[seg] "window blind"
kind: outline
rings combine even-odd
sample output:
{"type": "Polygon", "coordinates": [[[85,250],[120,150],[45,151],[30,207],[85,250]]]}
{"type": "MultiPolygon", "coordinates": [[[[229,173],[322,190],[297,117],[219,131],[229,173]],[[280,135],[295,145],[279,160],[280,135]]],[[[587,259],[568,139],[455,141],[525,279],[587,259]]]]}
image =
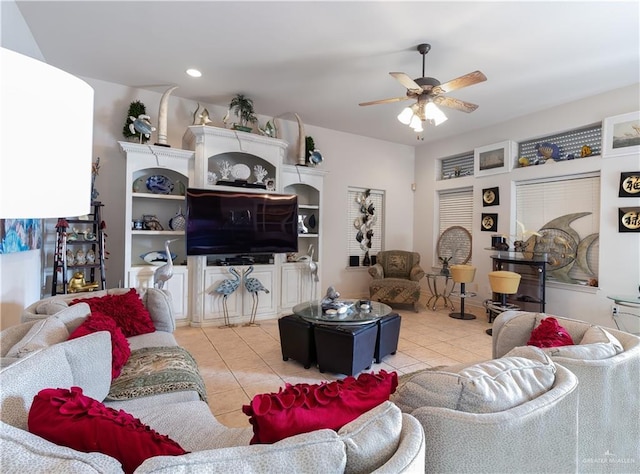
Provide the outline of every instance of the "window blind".
{"type": "MultiPolygon", "coordinates": [[[[473,220],[473,188],[465,188],[463,189],[440,191],[438,196],[439,198],[439,237],[447,229],[454,226],[459,226],[464,228],[473,236],[472,226],[473,220]]],[[[471,258],[467,263],[471,264],[471,258]]],[[[435,243],[437,246],[437,239],[435,243]]]]}

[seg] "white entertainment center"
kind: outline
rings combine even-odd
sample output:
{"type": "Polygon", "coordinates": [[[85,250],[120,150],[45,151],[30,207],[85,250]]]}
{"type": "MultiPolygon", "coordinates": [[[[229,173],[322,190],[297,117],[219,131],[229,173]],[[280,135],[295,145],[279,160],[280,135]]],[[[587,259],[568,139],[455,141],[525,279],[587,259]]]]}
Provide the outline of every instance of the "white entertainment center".
{"type": "MultiPolygon", "coordinates": [[[[124,279],[128,287],[145,288],[153,285],[153,273],[157,267],[140,257],[152,251],[163,250],[165,240],[178,239],[171,243],[171,251],[177,255],[174,261],[174,274],[165,287],[172,295],[176,324],[198,326],[223,326],[222,296],[215,291],[221,281],[234,278],[229,271],[231,265],[242,275],[248,264],[220,265],[221,256],[186,256],[186,237],[184,229],[172,230],[168,223],[172,217],[185,210],[185,192],[188,187],[194,188],[249,192],[297,194],[299,214],[304,216],[305,232],[298,235],[298,256],[306,254],[309,248],[313,249],[313,261],[318,262],[322,253],[320,236],[323,222],[322,198],[324,171],[310,167],[285,164],[287,143],[282,140],[250,133],[209,126],[190,126],[183,136],[183,149],[126,142],[118,142],[126,155],[126,186],[124,279]],[[156,217],[164,229],[135,229],[132,222],[150,215],[156,217]],[[148,189],[147,179],[167,179],[173,190],[159,193],[148,189]],[[231,181],[240,177],[246,184],[231,181]],[[264,180],[266,189],[257,186],[264,180]]],[[[251,277],[257,278],[270,292],[260,292],[256,321],[273,318],[289,313],[295,304],[318,296],[319,283],[314,281],[308,261],[288,261],[286,254],[274,254],[272,258],[256,260],[251,277]]],[[[227,305],[230,323],[243,324],[249,322],[252,305],[252,296],[241,283],[237,290],[227,297],[227,305]]]]}

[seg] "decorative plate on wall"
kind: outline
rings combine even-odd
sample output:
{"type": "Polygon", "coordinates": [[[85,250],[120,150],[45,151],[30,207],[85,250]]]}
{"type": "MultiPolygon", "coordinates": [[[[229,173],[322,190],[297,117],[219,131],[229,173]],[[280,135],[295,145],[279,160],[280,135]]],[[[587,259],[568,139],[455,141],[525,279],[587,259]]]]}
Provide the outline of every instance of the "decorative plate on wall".
{"type": "Polygon", "coordinates": [[[499,189],[500,188],[496,187],[491,188],[483,189],[483,195],[482,193],[483,203],[483,207],[499,205],[499,189]]]}
{"type": "Polygon", "coordinates": [[[468,230],[461,226],[453,226],[446,229],[439,237],[436,250],[438,258],[451,258],[449,264],[464,264],[468,262],[471,257],[472,247],[472,237],[468,230]]]}
{"type": "Polygon", "coordinates": [[[497,231],[498,221],[498,214],[483,213],[481,223],[481,231],[493,231],[493,232],[497,231]]]}

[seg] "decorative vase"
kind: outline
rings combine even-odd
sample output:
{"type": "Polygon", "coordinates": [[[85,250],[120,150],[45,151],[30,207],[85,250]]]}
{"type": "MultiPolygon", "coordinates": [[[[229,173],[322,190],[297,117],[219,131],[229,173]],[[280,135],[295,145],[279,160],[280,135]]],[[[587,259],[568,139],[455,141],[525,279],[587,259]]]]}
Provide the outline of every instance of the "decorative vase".
{"type": "Polygon", "coordinates": [[[364,256],[363,261],[363,266],[370,266],[371,264],[371,260],[369,254],[369,252],[367,251],[364,256]]]}
{"type": "Polygon", "coordinates": [[[177,213],[174,217],[170,219],[169,223],[169,227],[173,230],[180,231],[185,229],[186,225],[186,219],[180,208],[179,209],[177,213]]]}

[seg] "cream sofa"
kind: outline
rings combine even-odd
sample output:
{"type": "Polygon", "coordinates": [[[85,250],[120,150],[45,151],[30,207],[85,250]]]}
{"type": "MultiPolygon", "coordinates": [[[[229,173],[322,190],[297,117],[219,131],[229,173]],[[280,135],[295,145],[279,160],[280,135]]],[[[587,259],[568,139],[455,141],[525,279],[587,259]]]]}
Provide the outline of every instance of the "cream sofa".
{"type": "MultiPolygon", "coordinates": [[[[579,444],[578,461],[579,472],[611,472],[618,473],[637,472],[640,467],[640,337],[613,329],[604,328],[615,340],[596,342],[593,338],[585,340],[588,330],[597,332],[598,327],[584,321],[554,316],[568,332],[576,345],[559,348],[544,349],[557,365],[565,367],[576,375],[579,381],[578,440],[579,444]]],[[[552,315],[519,311],[508,311],[499,315],[493,323],[493,355],[496,359],[516,347],[526,345],[532,331],[542,319],[552,315]]]]}
{"type": "Polygon", "coordinates": [[[424,427],[426,440],[426,473],[575,473],[577,445],[577,377],[569,371],[553,363],[543,352],[536,348],[525,348],[508,354],[500,359],[436,370],[426,370],[405,377],[392,399],[403,411],[416,417],[424,427]]]}
{"type": "MultiPolygon", "coordinates": [[[[41,389],[77,386],[87,395],[110,407],[128,412],[158,432],[170,437],[189,453],[181,456],[158,456],[147,459],[136,469],[136,473],[161,472],[239,472],[244,473],[285,472],[316,473],[339,472],[424,472],[424,432],[416,419],[401,412],[392,402],[386,402],[362,415],[336,432],[325,429],[290,437],[270,445],[248,445],[254,431],[250,428],[228,428],[220,424],[194,389],[147,396],[120,401],[105,401],[111,385],[111,339],[108,332],[100,331],[80,338],[52,344],[16,359],[3,359],[4,366],[0,372],[0,405],[1,473],[99,472],[104,473],[124,472],[116,459],[100,453],[86,453],[56,445],[27,431],[27,417],[34,397],[41,389]]],[[[7,329],[0,334],[0,348],[2,357],[43,318],[55,318],[63,323],[71,333],[91,312],[85,303],[65,307],[69,296],[45,299],[30,306],[23,315],[24,323],[7,329]]],[[[142,297],[150,312],[157,330],[153,333],[128,338],[132,350],[137,348],[176,345],[169,301],[159,290],[148,290],[142,297]]],[[[102,291],[84,296],[101,296],[102,291]]]]}

